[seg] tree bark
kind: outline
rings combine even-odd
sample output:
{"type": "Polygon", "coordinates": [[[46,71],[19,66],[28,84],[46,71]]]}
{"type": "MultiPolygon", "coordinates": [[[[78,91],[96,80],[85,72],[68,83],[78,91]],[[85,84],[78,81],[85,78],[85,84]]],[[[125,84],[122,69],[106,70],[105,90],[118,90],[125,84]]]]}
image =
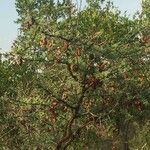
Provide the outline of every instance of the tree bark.
{"type": "Polygon", "coordinates": [[[130,120],[128,121],[124,124],[124,129],[123,130],[125,131],[121,132],[124,134],[122,134],[123,138],[122,136],[123,140],[122,143],[123,141],[123,150],[130,150],[128,140],[128,133],[129,129],[128,131],[129,127],[130,120]]]}

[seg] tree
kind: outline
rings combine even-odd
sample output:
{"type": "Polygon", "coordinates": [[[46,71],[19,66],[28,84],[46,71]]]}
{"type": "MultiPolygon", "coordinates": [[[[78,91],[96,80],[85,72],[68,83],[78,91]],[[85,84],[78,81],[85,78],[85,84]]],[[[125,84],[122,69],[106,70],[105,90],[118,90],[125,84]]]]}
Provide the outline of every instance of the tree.
{"type": "MultiPolygon", "coordinates": [[[[18,22],[20,25],[20,34],[12,48],[12,55],[16,58],[15,63],[11,67],[14,73],[12,77],[19,77],[15,80],[11,79],[15,84],[13,87],[16,93],[13,106],[15,111],[18,110],[19,113],[14,112],[13,117],[15,119],[19,137],[23,141],[16,143],[15,150],[19,144],[24,149],[54,149],[58,150],[69,149],[118,149],[129,150],[133,143],[132,142],[134,135],[135,124],[143,126],[149,120],[148,115],[149,109],[149,70],[148,65],[149,61],[149,57],[147,49],[150,45],[143,39],[146,25],[142,20],[140,16],[134,19],[130,19],[126,16],[121,16],[120,11],[115,8],[111,2],[106,2],[101,0],[87,1],[87,6],[83,9],[75,3],[70,0],[66,0],[54,2],[53,0],[32,0],[28,1],[20,0],[16,0],[16,6],[19,16],[18,22]]],[[[148,16],[145,20],[149,21],[148,16]]]]}

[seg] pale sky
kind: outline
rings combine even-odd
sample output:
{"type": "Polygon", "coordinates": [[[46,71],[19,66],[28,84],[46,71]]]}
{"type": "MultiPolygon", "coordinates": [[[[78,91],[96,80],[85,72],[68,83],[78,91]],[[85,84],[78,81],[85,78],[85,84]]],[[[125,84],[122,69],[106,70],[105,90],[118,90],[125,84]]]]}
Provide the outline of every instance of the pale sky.
{"type": "MultiPolygon", "coordinates": [[[[15,10],[15,0],[0,0],[0,48],[4,51],[9,51],[11,47],[11,45],[13,41],[17,37],[18,31],[18,26],[13,22],[17,20],[17,12],[15,10]]],[[[141,9],[141,0],[112,0],[117,7],[122,11],[127,11],[128,13],[129,14],[133,15],[136,11],[141,9]]]]}

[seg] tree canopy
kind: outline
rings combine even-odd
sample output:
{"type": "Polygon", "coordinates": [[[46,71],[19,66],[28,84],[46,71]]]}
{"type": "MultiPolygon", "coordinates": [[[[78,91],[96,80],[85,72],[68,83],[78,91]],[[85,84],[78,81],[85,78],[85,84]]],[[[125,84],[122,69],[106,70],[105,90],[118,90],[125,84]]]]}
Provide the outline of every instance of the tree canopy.
{"type": "Polygon", "coordinates": [[[0,134],[0,147],[3,149],[26,149],[47,150],[51,149],[60,150],[79,150],[83,149],[92,150],[109,150],[150,149],[149,121],[150,95],[150,68],[149,64],[150,40],[149,26],[150,22],[149,9],[150,1],[143,1],[143,8],[141,13],[137,13],[131,20],[126,14],[122,15],[120,11],[114,6],[112,2],[103,0],[87,0],[85,7],[82,7],[80,1],[63,0],[16,0],[16,7],[19,17],[17,22],[20,26],[20,34],[14,42],[12,47],[12,51],[8,54],[3,54],[3,59],[0,64],[1,71],[0,76],[1,81],[0,88],[0,134]]]}

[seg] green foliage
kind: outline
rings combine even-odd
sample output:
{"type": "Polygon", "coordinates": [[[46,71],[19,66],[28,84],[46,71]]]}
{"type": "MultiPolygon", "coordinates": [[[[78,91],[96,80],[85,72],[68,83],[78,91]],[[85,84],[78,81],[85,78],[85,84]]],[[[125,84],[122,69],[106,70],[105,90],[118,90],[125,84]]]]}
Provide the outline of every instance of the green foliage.
{"type": "Polygon", "coordinates": [[[49,0],[32,0],[28,1],[20,0],[16,0],[16,7],[19,17],[18,22],[20,25],[20,34],[14,43],[12,50],[7,59],[0,63],[0,67],[2,71],[0,75],[1,82],[0,87],[0,111],[1,115],[0,119],[1,127],[0,147],[3,149],[54,149],[59,150],[68,149],[70,150],[75,149],[79,150],[84,149],[94,150],[98,149],[116,149],[117,147],[124,150],[141,148],[142,147],[149,149],[148,134],[143,131],[148,131],[149,127],[148,123],[149,117],[150,98],[149,93],[150,78],[149,63],[149,53],[150,35],[147,31],[149,22],[148,11],[144,8],[142,13],[134,19],[130,19],[126,16],[121,16],[120,11],[116,9],[111,2],[106,2],[101,0],[87,1],[87,5],[84,9],[80,9],[80,6],[70,0],[57,1],[49,0]],[[137,132],[141,129],[141,132],[137,132]]]}

